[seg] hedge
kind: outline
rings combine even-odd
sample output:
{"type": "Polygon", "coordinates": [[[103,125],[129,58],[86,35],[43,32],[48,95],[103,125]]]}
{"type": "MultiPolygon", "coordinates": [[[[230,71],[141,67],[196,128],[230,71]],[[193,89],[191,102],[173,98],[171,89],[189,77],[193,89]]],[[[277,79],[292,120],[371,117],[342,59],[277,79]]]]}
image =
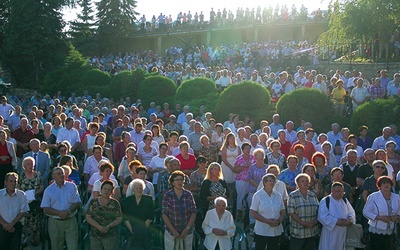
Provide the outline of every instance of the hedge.
{"type": "Polygon", "coordinates": [[[80,82],[79,86],[75,90],[77,94],[82,94],[84,90],[88,90],[91,93],[95,93],[99,92],[102,96],[107,96],[109,95],[108,91],[108,87],[111,81],[111,76],[107,73],[101,70],[97,69],[92,69],[88,71],[80,78],[80,82]]]}
{"type": "Polygon", "coordinates": [[[218,94],[216,84],[212,81],[208,79],[204,78],[196,78],[185,81],[179,86],[177,90],[175,99],[175,103],[179,103],[183,105],[189,105],[191,111],[195,112],[199,110],[200,106],[204,105],[207,111],[214,111],[218,98],[218,94]]]}
{"type": "Polygon", "coordinates": [[[138,97],[138,90],[141,82],[149,75],[147,71],[141,69],[137,69],[133,71],[124,71],[120,72],[112,78],[111,83],[109,86],[109,96],[117,100],[123,97],[127,97],[129,96],[134,103],[138,97]]]}
{"type": "Polygon", "coordinates": [[[378,99],[363,104],[356,109],[351,118],[351,131],[357,133],[360,126],[365,125],[369,128],[368,134],[372,138],[382,135],[382,128],[389,125],[394,124],[399,125],[400,117],[400,97],[394,96],[387,99],[378,99]]]}
{"type": "Polygon", "coordinates": [[[147,108],[151,102],[155,102],[156,104],[161,105],[165,102],[167,102],[171,105],[174,101],[176,93],[176,86],[174,82],[170,79],[166,77],[162,76],[149,76],[142,81],[139,87],[138,95],[141,100],[143,105],[147,108]]]}
{"type": "Polygon", "coordinates": [[[296,125],[296,127],[300,125],[301,119],[312,123],[313,127],[317,133],[326,132],[331,130],[331,124],[334,119],[332,116],[333,113],[332,108],[332,104],[328,96],[320,91],[315,89],[303,88],[304,89],[299,89],[283,95],[279,100],[276,107],[278,115],[280,113],[281,122],[285,122],[289,120],[293,121],[296,125]]]}
{"type": "Polygon", "coordinates": [[[245,116],[249,116],[249,118],[254,120],[256,125],[262,120],[271,117],[273,110],[273,106],[271,103],[271,97],[269,91],[258,83],[250,81],[245,81],[239,84],[231,85],[227,88],[221,93],[217,103],[215,111],[217,120],[222,122],[228,119],[230,113],[235,113],[240,115],[242,121],[245,116]]]}

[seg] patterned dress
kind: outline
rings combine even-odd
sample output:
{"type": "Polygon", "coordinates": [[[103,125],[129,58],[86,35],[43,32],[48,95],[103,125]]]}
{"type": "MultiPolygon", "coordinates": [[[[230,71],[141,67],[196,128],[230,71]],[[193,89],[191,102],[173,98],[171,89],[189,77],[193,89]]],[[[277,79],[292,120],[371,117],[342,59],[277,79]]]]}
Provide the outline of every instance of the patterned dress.
{"type": "MultiPolygon", "coordinates": [[[[87,211],[86,214],[91,215],[96,222],[102,226],[106,226],[112,222],[117,218],[122,216],[121,208],[119,202],[114,199],[110,199],[110,201],[104,206],[99,203],[99,198],[94,198],[91,202],[87,211]]],[[[118,227],[111,227],[106,234],[101,232],[97,229],[91,226],[90,236],[94,237],[103,238],[107,238],[115,236],[118,234],[118,227]]]]}
{"type": "MultiPolygon", "coordinates": [[[[25,192],[29,190],[33,190],[38,191],[42,185],[42,181],[40,172],[35,172],[32,178],[29,179],[26,175],[24,171],[20,176],[18,180],[18,183],[19,189],[25,192]]],[[[38,211],[30,211],[26,214],[25,219],[25,224],[24,226],[29,235],[35,234],[35,232],[39,232],[40,230],[40,222],[43,215],[43,213],[41,209],[38,211]]]]}
{"type": "MultiPolygon", "coordinates": [[[[222,182],[216,181],[218,182],[212,182],[210,188],[211,197],[212,196],[218,197],[220,196],[225,197],[226,190],[221,183],[222,182]]],[[[214,208],[215,207],[214,202],[209,202],[209,206],[208,209],[210,210],[214,208]]]]}

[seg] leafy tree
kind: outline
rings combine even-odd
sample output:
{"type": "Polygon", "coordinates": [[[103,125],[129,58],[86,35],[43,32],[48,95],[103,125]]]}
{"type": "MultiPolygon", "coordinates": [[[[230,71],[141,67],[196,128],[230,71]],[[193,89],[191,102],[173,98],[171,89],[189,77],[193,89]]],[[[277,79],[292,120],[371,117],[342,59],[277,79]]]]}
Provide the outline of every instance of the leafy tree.
{"type": "Polygon", "coordinates": [[[119,51],[119,42],[121,39],[125,39],[129,37],[133,34],[135,24],[134,22],[136,19],[135,15],[139,14],[134,10],[137,5],[137,0],[102,0],[97,3],[98,14],[97,12],[98,23],[97,21],[98,29],[98,39],[101,45],[104,50],[108,50],[119,51]]]}
{"type": "Polygon", "coordinates": [[[268,90],[259,84],[255,82],[249,81],[245,81],[236,85],[232,85],[227,88],[220,94],[215,111],[217,120],[222,121],[226,120],[229,116],[230,113],[236,113],[243,117],[248,116],[254,120],[256,125],[262,120],[272,116],[273,107],[271,104],[271,96],[268,90]]]}
{"type": "Polygon", "coordinates": [[[45,0],[41,1],[31,0],[26,0],[22,1],[4,1],[1,8],[6,10],[6,14],[1,14],[2,18],[2,25],[4,25],[3,42],[0,53],[2,62],[10,68],[12,73],[15,77],[17,84],[24,86],[37,87],[42,80],[46,72],[61,64],[67,52],[67,47],[63,39],[63,24],[61,12],[61,8],[70,2],[63,0],[45,0]]]}
{"type": "Polygon", "coordinates": [[[400,20],[398,17],[398,13],[400,10],[400,2],[391,0],[338,0],[333,3],[333,10],[330,14],[330,18],[329,29],[319,37],[319,45],[330,45],[333,49],[333,47],[341,44],[346,47],[352,44],[358,44],[364,42],[372,42],[377,39],[384,43],[388,42],[393,33],[400,24],[400,20]]]}
{"type": "Polygon", "coordinates": [[[69,35],[71,36],[71,40],[74,45],[77,49],[83,53],[88,54],[94,54],[98,47],[94,37],[95,33],[95,19],[94,12],[91,5],[92,1],[90,0],[83,0],[78,4],[82,8],[82,12],[77,15],[77,19],[75,21],[71,21],[70,24],[69,35]]]}

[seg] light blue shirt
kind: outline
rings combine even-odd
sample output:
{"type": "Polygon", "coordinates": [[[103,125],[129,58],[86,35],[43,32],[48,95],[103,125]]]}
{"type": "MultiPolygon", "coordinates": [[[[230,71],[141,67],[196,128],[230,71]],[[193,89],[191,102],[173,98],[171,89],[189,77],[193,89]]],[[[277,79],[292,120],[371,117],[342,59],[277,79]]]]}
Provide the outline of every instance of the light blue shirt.
{"type": "MultiPolygon", "coordinates": [[[[67,210],[75,203],[82,203],[76,186],[73,182],[64,181],[64,183],[62,186],[58,186],[55,182],[45,189],[41,205],[41,208],[50,208],[62,211],[67,210]]],[[[51,216],[54,218],[59,218],[56,216],[51,216]]],[[[74,214],[69,215],[73,216],[74,214]]]]}

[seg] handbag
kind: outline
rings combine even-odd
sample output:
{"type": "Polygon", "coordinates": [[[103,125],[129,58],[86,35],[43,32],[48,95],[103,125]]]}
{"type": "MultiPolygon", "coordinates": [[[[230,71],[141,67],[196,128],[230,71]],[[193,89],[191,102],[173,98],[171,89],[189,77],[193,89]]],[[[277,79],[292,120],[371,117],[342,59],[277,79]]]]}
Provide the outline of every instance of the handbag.
{"type": "Polygon", "coordinates": [[[31,212],[37,212],[41,210],[40,204],[41,206],[41,201],[39,200],[34,200],[32,201],[29,203],[28,203],[30,211],[31,212]]]}
{"type": "Polygon", "coordinates": [[[351,224],[351,225],[347,227],[346,234],[346,247],[363,248],[367,247],[365,246],[367,245],[362,244],[361,240],[363,236],[363,228],[361,224],[351,224]]]}

